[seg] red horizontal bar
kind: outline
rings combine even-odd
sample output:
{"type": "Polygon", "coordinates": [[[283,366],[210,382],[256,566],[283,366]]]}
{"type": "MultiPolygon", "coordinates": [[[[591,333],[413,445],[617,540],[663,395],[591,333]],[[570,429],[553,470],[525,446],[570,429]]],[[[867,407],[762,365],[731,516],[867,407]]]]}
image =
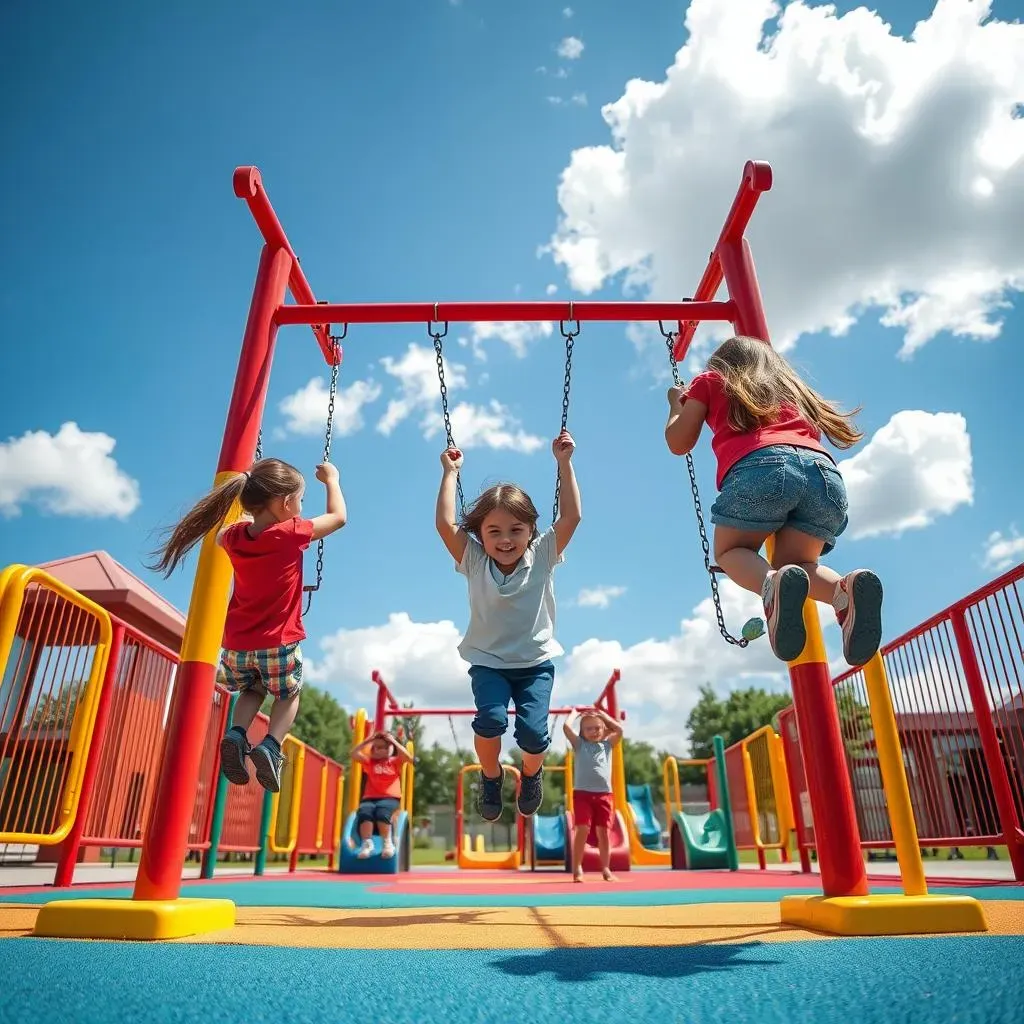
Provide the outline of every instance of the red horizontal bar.
{"type": "MultiPolygon", "coordinates": [[[[472,716],[477,713],[475,709],[458,708],[454,709],[436,708],[427,708],[423,709],[412,707],[414,708],[385,708],[385,714],[389,717],[451,716],[472,716]]],[[[570,707],[549,709],[549,715],[568,715],[574,710],[570,707]]],[[[513,708],[509,710],[509,714],[514,715],[517,711],[513,708]]]]}
{"type": "Polygon", "coordinates": [[[684,318],[688,319],[731,322],[736,315],[732,302],[682,302],[526,301],[522,302],[432,302],[287,305],[279,307],[275,318],[278,325],[297,325],[327,322],[333,324],[392,323],[527,322],[590,321],[627,322],[663,320],[674,323],[684,318]]]}

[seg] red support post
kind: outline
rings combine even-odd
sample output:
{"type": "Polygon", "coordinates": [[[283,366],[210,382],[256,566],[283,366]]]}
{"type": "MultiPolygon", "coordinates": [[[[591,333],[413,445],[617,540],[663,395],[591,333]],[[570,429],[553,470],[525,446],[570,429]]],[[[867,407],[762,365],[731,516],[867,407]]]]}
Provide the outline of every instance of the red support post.
{"type": "Polygon", "coordinates": [[[758,339],[770,344],[770,338],[750,246],[745,238],[727,241],[720,246],[718,254],[726,281],[736,309],[736,316],[732,323],[737,334],[758,339]]]}
{"type": "Polygon", "coordinates": [[[125,634],[125,625],[118,620],[112,619],[112,633],[107,665],[102,684],[90,746],[82,782],[82,790],[75,820],[70,833],[63,842],[53,884],[57,888],[67,887],[72,884],[86,822],[92,804],[99,767],[102,755],[125,634]]]}
{"type": "Polygon", "coordinates": [[[1024,882],[1024,838],[1004,760],[1002,756],[982,673],[966,619],[963,603],[950,609],[950,619],[973,708],[1003,835],[1016,880],[1024,882]]]}
{"type": "MultiPolygon", "coordinates": [[[[180,665],[170,709],[159,779],[153,801],[150,823],[145,835],[134,893],[135,900],[173,900],[178,898],[200,765],[213,701],[216,667],[230,585],[230,566],[211,535],[204,541],[190,603],[180,665]]],[[[217,470],[217,481],[244,470],[252,463],[264,407],[276,335],[273,314],[283,300],[293,262],[290,252],[263,247],[240,354],[217,470]]]]}

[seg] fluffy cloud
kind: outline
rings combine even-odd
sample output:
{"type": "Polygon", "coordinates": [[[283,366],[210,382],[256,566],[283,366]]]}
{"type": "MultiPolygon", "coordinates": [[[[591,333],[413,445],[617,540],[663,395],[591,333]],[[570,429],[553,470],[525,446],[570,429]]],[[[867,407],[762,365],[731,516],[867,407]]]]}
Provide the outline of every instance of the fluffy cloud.
{"type": "MultiPolygon", "coordinates": [[[[309,435],[324,433],[329,403],[328,383],[322,377],[315,377],[297,391],[282,400],[279,406],[287,421],[280,434],[291,433],[309,435]]],[[[333,428],[336,435],[343,436],[350,435],[364,426],[363,407],[377,400],[381,393],[380,385],[372,381],[356,380],[349,385],[339,387],[336,394],[333,428]]]]}
{"type": "Polygon", "coordinates": [[[476,355],[480,358],[484,357],[483,343],[489,340],[498,340],[506,344],[517,357],[524,358],[531,342],[537,339],[551,336],[553,332],[553,324],[547,321],[531,322],[489,322],[473,323],[470,328],[470,342],[476,355]]]}
{"type": "Polygon", "coordinates": [[[615,585],[609,586],[599,586],[581,589],[576,599],[576,604],[581,607],[593,607],[607,610],[613,600],[623,595],[626,591],[626,587],[615,585]]]}
{"type": "Polygon", "coordinates": [[[574,150],[557,192],[562,214],[550,249],[576,289],[589,294],[620,273],[626,285],[661,299],[677,297],[698,282],[747,158],[768,159],[776,181],[752,220],[750,236],[776,345],[785,349],[803,332],[843,332],[869,309],[903,332],[903,355],[908,355],[942,330],[981,341],[998,336],[1008,295],[1024,287],[1024,256],[1016,226],[1024,221],[1024,119],[1018,115],[1024,95],[1024,25],[989,19],[991,0],[941,0],[906,40],[895,36],[880,16],[861,7],[839,17],[832,5],[812,7],[798,0],[782,9],[770,0],[691,0],[685,20],[689,35],[662,82],[631,80],[620,98],[602,108],[612,142],[574,150]]]}
{"type": "Polygon", "coordinates": [[[562,13],[564,18],[569,19],[573,17],[574,13],[573,9],[567,6],[563,9],[562,13]]]}
{"type": "Polygon", "coordinates": [[[576,60],[580,58],[584,50],[584,44],[578,37],[570,36],[562,39],[557,48],[557,53],[559,57],[569,60],[576,60]]]}
{"type": "Polygon", "coordinates": [[[566,98],[556,95],[549,95],[547,98],[548,103],[554,106],[560,106],[567,105],[583,107],[587,106],[588,100],[585,92],[577,92],[566,98]]]}
{"type": "Polygon", "coordinates": [[[57,514],[125,519],[138,507],[140,500],[138,483],[123,472],[111,455],[116,445],[115,439],[104,433],[82,431],[75,422],[65,422],[54,436],[42,430],[29,432],[0,444],[0,516],[13,517],[21,512],[22,505],[33,502],[46,511],[57,514]]]}
{"type": "MultiPolygon", "coordinates": [[[[485,448],[514,450],[529,454],[546,444],[544,439],[524,431],[516,418],[498,400],[492,400],[484,406],[460,402],[450,409],[450,417],[453,436],[461,449],[485,448]]],[[[443,418],[441,412],[433,411],[425,416],[422,424],[425,437],[429,439],[444,434],[443,418]]]]}
{"type": "Polygon", "coordinates": [[[970,440],[964,416],[954,413],[931,413],[907,409],[896,414],[874,434],[865,447],[855,455],[838,463],[848,489],[850,504],[850,536],[855,539],[881,535],[898,535],[905,530],[927,526],[939,516],[950,514],[959,507],[973,503],[973,482],[970,440]]]}
{"type": "Polygon", "coordinates": [[[984,555],[984,566],[998,572],[1004,571],[1019,561],[1024,558],[1024,537],[1020,536],[1015,527],[1011,526],[1009,534],[1005,536],[999,531],[995,531],[987,538],[984,555]]]}
{"type": "MultiPolygon", "coordinates": [[[[389,401],[385,412],[376,427],[382,434],[389,435],[399,423],[414,414],[429,410],[440,401],[435,351],[431,347],[409,344],[404,356],[399,359],[385,357],[380,361],[386,372],[399,382],[399,395],[389,401]]],[[[452,364],[446,357],[444,364],[446,385],[450,392],[466,385],[465,368],[457,364],[452,364]]]]}

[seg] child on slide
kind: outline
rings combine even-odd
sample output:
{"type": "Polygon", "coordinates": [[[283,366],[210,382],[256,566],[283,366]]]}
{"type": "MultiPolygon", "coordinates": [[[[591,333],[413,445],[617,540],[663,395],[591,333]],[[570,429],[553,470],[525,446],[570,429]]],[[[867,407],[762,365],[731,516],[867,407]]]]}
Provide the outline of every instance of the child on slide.
{"type": "Polygon", "coordinates": [[[402,796],[401,771],[404,764],[414,760],[403,745],[388,731],[378,731],[352,749],[352,758],[364,764],[365,786],[357,813],[357,827],[361,844],[356,856],[364,860],[373,854],[372,836],[375,827],[382,840],[382,858],[389,859],[395,856],[395,849],[392,836],[392,819],[400,804],[402,796]]]}
{"type": "Polygon", "coordinates": [[[617,881],[610,868],[610,829],[615,813],[612,780],[612,749],[622,740],[623,727],[604,711],[596,708],[580,710],[574,708],[571,716],[563,725],[563,731],[574,752],[573,793],[574,827],[572,854],[573,881],[581,884],[584,880],[582,861],[591,825],[596,831],[602,875],[605,881],[617,881]],[[579,720],[579,733],[571,724],[579,720]]]}
{"type": "Polygon", "coordinates": [[[862,438],[848,415],[813,390],[769,344],[747,337],[732,337],[711,355],[706,369],[686,386],[673,386],[668,393],[670,410],[664,436],[671,452],[683,456],[695,446],[705,421],[712,428],[719,494],[711,509],[716,562],[737,585],[762,596],[771,646],[777,657],[787,662],[798,658],[807,642],[802,609],[807,596],[832,605],[841,627],[844,657],[851,666],[862,666],[877,652],[881,638],[882,584],[871,570],[859,569],[842,576],[819,563],[819,557],[830,552],[848,523],[848,499],[843,477],[821,442],[823,433],[836,448],[849,448],[862,438]],[[776,538],[771,565],[758,552],[771,535],[776,538]]]}
{"type": "Polygon", "coordinates": [[[523,754],[521,786],[516,805],[523,816],[535,814],[543,799],[542,767],[549,744],[548,717],[554,677],[553,658],[564,652],[554,636],[555,606],[552,575],[581,520],[580,495],[571,459],[576,443],[565,430],[551,444],[560,479],[560,515],[552,527],[542,534],[537,529],[538,514],[534,503],[522,489],[511,483],[498,484],[483,492],[458,523],[455,510],[456,484],[464,455],[452,447],[440,455],[443,471],[436,507],[436,527],[459,572],[467,577],[471,619],[458,651],[469,667],[476,712],[472,724],[482,780],[479,811],[484,820],[495,821],[501,816],[504,771],[500,764],[501,738],[507,729],[509,701],[516,707],[515,739],[523,754]]]}

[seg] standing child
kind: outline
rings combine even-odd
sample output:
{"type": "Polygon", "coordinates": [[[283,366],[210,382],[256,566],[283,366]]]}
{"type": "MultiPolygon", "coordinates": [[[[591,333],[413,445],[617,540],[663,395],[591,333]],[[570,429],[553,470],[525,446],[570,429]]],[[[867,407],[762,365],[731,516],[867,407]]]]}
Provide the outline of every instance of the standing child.
{"type": "Polygon", "coordinates": [[[414,760],[406,749],[389,731],[377,731],[352,750],[352,757],[363,764],[366,782],[361,802],[357,810],[357,826],[362,843],[356,857],[364,860],[373,854],[372,836],[375,824],[382,841],[382,858],[389,859],[396,855],[392,837],[392,818],[400,805],[402,794],[401,771],[404,764],[414,760]]]}
{"type": "Polygon", "coordinates": [[[820,442],[823,433],[837,448],[849,448],[864,436],[852,425],[852,414],[843,413],[803,382],[791,365],[768,344],[748,337],[731,337],[712,354],[704,371],[686,386],[669,389],[670,412],[664,435],[672,453],[683,456],[694,447],[706,419],[714,434],[712,445],[718,461],[717,485],[720,492],[711,510],[716,562],[735,583],[762,596],[772,649],[781,660],[792,661],[802,653],[806,640],[802,606],[807,596],[832,605],[841,624],[844,656],[851,666],[864,665],[877,652],[881,638],[882,584],[873,572],[861,568],[842,577],[819,563],[819,557],[830,552],[847,524],[848,501],[845,485],[836,464],[820,442]],[[771,566],[758,552],[772,534],[776,537],[771,566]]]}
{"type": "Polygon", "coordinates": [[[571,716],[563,725],[563,731],[574,751],[573,795],[574,828],[572,854],[573,882],[584,882],[582,863],[588,836],[592,825],[597,835],[602,878],[607,881],[617,881],[610,868],[610,828],[615,815],[612,779],[612,749],[623,739],[622,725],[601,709],[586,709],[582,711],[574,708],[571,716]],[[578,718],[579,734],[571,727],[578,718]]]}
{"type": "Polygon", "coordinates": [[[327,513],[310,520],[300,517],[305,482],[298,469],[280,460],[267,457],[208,493],[173,529],[153,568],[169,576],[190,549],[224,520],[237,500],[243,510],[244,518],[219,530],[216,541],[228,555],[233,571],[233,588],[225,623],[217,682],[231,692],[238,692],[231,726],[221,743],[221,769],[231,783],[244,786],[250,778],[245,758],[252,760],[258,782],[266,789],[278,793],[283,762],[281,746],[297,715],[302,679],[301,641],[306,637],[302,622],[302,553],[311,543],[344,527],[347,514],[337,468],[327,462],[316,467],[316,477],[325,485],[327,513]],[[268,693],[274,699],[268,734],[260,744],[251,748],[246,733],[268,693]]]}
{"type": "Polygon", "coordinates": [[[555,608],[552,574],[581,520],[580,495],[571,459],[576,443],[565,430],[552,443],[560,480],[560,514],[553,526],[541,535],[537,529],[538,513],[530,497],[515,484],[501,483],[483,492],[458,524],[455,512],[456,480],[464,458],[458,449],[450,448],[441,455],[443,471],[436,507],[436,527],[459,572],[467,577],[471,619],[458,652],[468,664],[476,710],[473,727],[482,780],[479,813],[490,822],[501,817],[504,771],[500,764],[501,737],[507,729],[509,701],[516,707],[515,739],[523,754],[521,786],[516,805],[523,816],[533,815],[543,799],[542,766],[549,744],[548,719],[554,674],[552,658],[564,652],[554,636],[555,608]]]}

